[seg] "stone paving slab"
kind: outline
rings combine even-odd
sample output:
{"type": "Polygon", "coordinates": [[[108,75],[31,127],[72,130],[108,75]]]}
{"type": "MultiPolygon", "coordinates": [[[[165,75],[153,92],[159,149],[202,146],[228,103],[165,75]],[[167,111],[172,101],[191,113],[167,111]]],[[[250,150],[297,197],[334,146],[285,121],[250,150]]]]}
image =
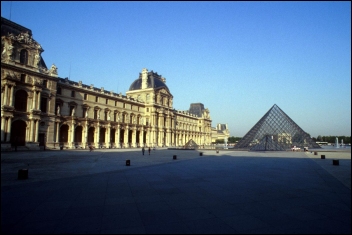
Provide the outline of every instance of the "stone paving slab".
{"type": "Polygon", "coordinates": [[[93,233],[97,234],[118,233],[156,234],[185,233],[191,234],[208,233],[218,234],[255,233],[290,233],[351,234],[351,152],[324,152],[326,159],[320,159],[320,152],[317,156],[310,152],[257,152],[204,150],[202,157],[197,150],[173,150],[159,149],[143,156],[140,150],[127,149],[125,150],[98,150],[91,152],[84,150],[9,152],[1,153],[1,233],[9,234],[14,233],[93,233]],[[17,180],[18,169],[27,168],[29,178],[25,180],[17,180]],[[339,159],[339,166],[332,165],[332,159],[339,159]],[[126,167],[126,160],[130,160],[131,165],[126,167]],[[178,156],[174,161],[173,155],[178,156]]]}

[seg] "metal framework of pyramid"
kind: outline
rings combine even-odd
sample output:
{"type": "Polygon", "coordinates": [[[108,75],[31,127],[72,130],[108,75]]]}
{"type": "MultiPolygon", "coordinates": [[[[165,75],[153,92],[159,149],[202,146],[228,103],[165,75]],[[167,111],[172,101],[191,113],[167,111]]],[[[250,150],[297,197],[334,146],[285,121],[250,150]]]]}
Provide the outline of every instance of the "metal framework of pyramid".
{"type": "Polygon", "coordinates": [[[313,141],[309,135],[305,132],[286,114],[275,104],[274,104],[272,108],[266,113],[234,147],[236,149],[244,149],[256,151],[284,151],[291,148],[293,146],[300,147],[302,150],[304,147],[313,148],[321,148],[318,144],[313,141]]]}

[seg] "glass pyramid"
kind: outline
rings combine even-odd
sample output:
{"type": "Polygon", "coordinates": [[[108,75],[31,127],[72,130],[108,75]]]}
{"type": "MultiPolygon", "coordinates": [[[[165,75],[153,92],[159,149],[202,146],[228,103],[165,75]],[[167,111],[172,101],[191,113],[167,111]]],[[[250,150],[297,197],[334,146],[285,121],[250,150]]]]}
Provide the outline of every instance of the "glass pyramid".
{"type": "Polygon", "coordinates": [[[186,149],[193,149],[198,148],[198,145],[191,139],[186,143],[185,148],[186,149]]]}
{"type": "Polygon", "coordinates": [[[276,151],[284,151],[290,149],[294,146],[299,147],[302,149],[305,147],[312,148],[322,148],[311,139],[310,135],[305,132],[286,114],[275,104],[274,104],[272,108],[266,113],[234,147],[236,149],[244,149],[258,151],[263,151],[267,150],[276,151]]]}

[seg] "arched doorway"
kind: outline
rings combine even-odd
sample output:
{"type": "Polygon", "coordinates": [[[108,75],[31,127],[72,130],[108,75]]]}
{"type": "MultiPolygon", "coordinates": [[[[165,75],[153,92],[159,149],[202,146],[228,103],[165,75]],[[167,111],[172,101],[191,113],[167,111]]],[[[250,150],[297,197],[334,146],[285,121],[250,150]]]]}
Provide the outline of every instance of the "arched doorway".
{"type": "Polygon", "coordinates": [[[119,142],[121,148],[122,146],[122,145],[124,142],[124,137],[125,131],[126,130],[122,129],[120,131],[120,139],[119,142]]]}
{"type": "Polygon", "coordinates": [[[105,136],[106,128],[100,128],[100,132],[99,141],[100,144],[105,143],[105,136]]]}
{"type": "Polygon", "coordinates": [[[61,126],[60,129],[60,134],[59,139],[61,143],[67,143],[68,141],[68,134],[69,126],[66,124],[65,124],[61,126]]]}
{"type": "Polygon", "coordinates": [[[95,129],[94,127],[90,127],[88,130],[88,144],[94,144],[94,135],[95,129]]]}
{"type": "Polygon", "coordinates": [[[12,146],[16,146],[17,143],[17,146],[25,146],[26,128],[26,124],[24,121],[20,120],[15,120],[11,125],[11,132],[10,141],[12,146]]]}
{"type": "Polygon", "coordinates": [[[82,126],[77,126],[75,130],[75,137],[74,142],[78,142],[78,143],[82,142],[82,134],[83,130],[82,126]]]}
{"type": "Polygon", "coordinates": [[[147,131],[144,131],[143,136],[143,145],[146,146],[146,143],[147,131]]]}
{"type": "Polygon", "coordinates": [[[133,132],[134,131],[130,130],[128,132],[128,146],[131,147],[132,147],[132,138],[133,132]]]}
{"type": "Polygon", "coordinates": [[[136,140],[137,146],[140,146],[141,145],[140,140],[140,131],[138,131],[140,130],[136,131],[136,140]]]}
{"type": "Polygon", "coordinates": [[[111,129],[110,134],[110,143],[112,146],[115,142],[115,137],[116,129],[111,129]]]}

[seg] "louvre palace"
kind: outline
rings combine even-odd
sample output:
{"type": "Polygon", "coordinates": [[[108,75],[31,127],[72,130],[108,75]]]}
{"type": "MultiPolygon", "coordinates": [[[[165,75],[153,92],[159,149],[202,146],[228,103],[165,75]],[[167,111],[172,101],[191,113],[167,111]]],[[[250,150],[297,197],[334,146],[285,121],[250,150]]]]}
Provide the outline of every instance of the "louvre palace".
{"type": "Polygon", "coordinates": [[[191,103],[189,110],[183,111],[173,108],[173,97],[166,83],[166,79],[157,73],[144,68],[139,74],[138,78],[134,80],[125,95],[89,85],[84,84],[80,81],[73,81],[58,76],[58,68],[53,64],[48,68],[42,56],[43,49],[39,43],[32,38],[32,30],[1,17],[1,44],[2,48],[1,63],[1,150],[19,149],[61,148],[70,149],[81,148],[85,149],[91,146],[98,148],[134,148],[143,146],[156,147],[182,147],[191,141],[202,147],[208,147],[218,138],[229,138],[229,133],[227,125],[221,124],[222,128],[213,128],[209,110],[201,103],[191,103]]]}

